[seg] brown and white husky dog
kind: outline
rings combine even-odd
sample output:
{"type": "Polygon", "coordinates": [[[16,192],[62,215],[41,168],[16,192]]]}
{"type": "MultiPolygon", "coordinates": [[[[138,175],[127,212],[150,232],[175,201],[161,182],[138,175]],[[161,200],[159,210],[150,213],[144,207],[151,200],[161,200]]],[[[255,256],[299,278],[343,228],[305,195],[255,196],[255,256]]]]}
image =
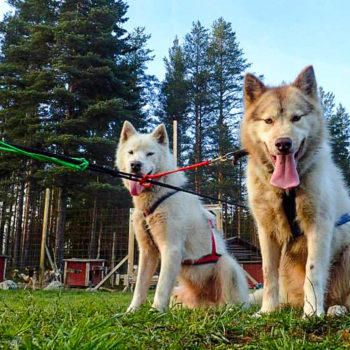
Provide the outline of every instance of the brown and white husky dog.
{"type": "Polygon", "coordinates": [[[316,82],[313,68],[309,66],[303,70],[292,84],[273,87],[266,86],[257,78],[250,74],[246,75],[244,87],[245,114],[241,129],[242,144],[250,153],[247,170],[247,183],[250,206],[257,224],[263,262],[264,288],[261,312],[269,312],[278,308],[281,301],[299,307],[303,307],[304,315],[322,315],[326,306],[329,314],[343,314],[350,305],[350,199],[341,173],[332,159],[327,128],[318,96],[316,82]]]}

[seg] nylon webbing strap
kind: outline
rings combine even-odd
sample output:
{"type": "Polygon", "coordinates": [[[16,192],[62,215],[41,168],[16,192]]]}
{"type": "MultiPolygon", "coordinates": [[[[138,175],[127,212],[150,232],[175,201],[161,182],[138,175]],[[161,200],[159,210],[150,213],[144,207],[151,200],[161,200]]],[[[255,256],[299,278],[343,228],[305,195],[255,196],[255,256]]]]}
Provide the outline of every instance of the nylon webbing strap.
{"type": "Polygon", "coordinates": [[[303,235],[303,233],[297,221],[296,220],[296,194],[294,189],[289,191],[289,194],[284,193],[282,196],[282,202],[285,214],[293,237],[293,239],[295,239],[303,235]]]}
{"type": "MultiPolygon", "coordinates": [[[[139,181],[143,176],[138,175],[115,170],[109,167],[95,164],[91,164],[84,158],[74,158],[66,155],[50,153],[51,152],[25,146],[8,143],[0,140],[0,151],[11,152],[20,155],[26,156],[39,161],[55,163],[64,166],[79,170],[85,170],[87,169],[96,172],[110,175],[110,176],[122,178],[131,181],[139,181]]],[[[147,182],[154,185],[198,196],[205,199],[217,202],[219,202],[247,209],[246,206],[233,202],[212,196],[199,193],[182,187],[174,186],[170,184],[153,180],[154,179],[147,179],[147,182]]],[[[233,152],[238,154],[237,159],[247,154],[247,153],[243,150],[233,152]]]]}
{"type": "Polygon", "coordinates": [[[71,158],[74,160],[78,162],[79,162],[79,164],[75,164],[56,158],[49,156],[44,155],[30,152],[24,150],[16,147],[10,144],[0,141],[0,150],[26,156],[35,159],[39,161],[47,162],[51,162],[64,166],[83,171],[84,170],[89,166],[89,162],[84,158],[71,158]]]}

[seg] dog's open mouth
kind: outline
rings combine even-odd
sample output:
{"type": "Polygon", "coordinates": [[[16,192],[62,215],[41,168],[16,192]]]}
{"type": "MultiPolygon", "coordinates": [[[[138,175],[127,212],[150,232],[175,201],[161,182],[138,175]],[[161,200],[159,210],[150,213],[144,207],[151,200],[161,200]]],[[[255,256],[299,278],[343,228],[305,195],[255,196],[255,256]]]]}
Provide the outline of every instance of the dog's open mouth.
{"type": "Polygon", "coordinates": [[[299,175],[297,171],[297,162],[301,157],[303,153],[304,143],[305,140],[303,140],[298,150],[294,153],[273,155],[269,154],[274,165],[274,171],[269,182],[273,185],[282,189],[289,189],[298,186],[300,183],[299,175]]]}
{"type": "MultiPolygon", "coordinates": [[[[130,179],[129,184],[129,190],[131,195],[133,196],[137,196],[141,194],[145,189],[145,187],[140,184],[139,181],[131,181],[130,179]]],[[[151,175],[152,173],[152,169],[151,171],[146,175],[151,175]]],[[[140,173],[141,174],[134,174],[137,175],[141,175],[139,176],[145,175],[140,173]]]]}

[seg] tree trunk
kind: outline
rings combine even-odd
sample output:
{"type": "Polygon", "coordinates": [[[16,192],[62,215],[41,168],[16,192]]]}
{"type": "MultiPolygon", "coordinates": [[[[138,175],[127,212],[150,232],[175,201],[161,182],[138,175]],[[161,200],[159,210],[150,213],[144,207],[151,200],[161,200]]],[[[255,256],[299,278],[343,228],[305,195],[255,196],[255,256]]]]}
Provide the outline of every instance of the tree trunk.
{"type": "Polygon", "coordinates": [[[23,218],[23,232],[21,244],[21,261],[20,265],[21,269],[22,270],[24,266],[25,257],[26,253],[26,244],[28,240],[29,230],[29,211],[30,207],[29,202],[30,204],[30,199],[31,183],[29,182],[28,181],[25,187],[25,193],[24,198],[25,200],[23,218]]]}
{"type": "Polygon", "coordinates": [[[1,213],[0,230],[0,255],[3,254],[4,236],[5,229],[6,207],[6,202],[4,201],[2,202],[1,213]]]}
{"type": "Polygon", "coordinates": [[[14,267],[15,263],[14,253],[15,247],[15,236],[16,232],[17,212],[18,203],[17,198],[17,194],[15,197],[16,189],[18,192],[18,187],[17,189],[16,185],[13,185],[13,198],[15,198],[14,202],[12,206],[11,214],[10,219],[10,238],[12,253],[12,264],[14,267]]]}
{"type": "MultiPolygon", "coordinates": [[[[224,106],[223,95],[224,97],[223,72],[223,56],[221,52],[220,57],[220,69],[219,86],[220,84],[219,91],[219,117],[218,121],[219,133],[219,156],[223,156],[224,134],[224,112],[223,110],[224,106]]],[[[223,172],[223,166],[222,162],[220,162],[218,168],[218,198],[222,200],[223,188],[224,177],[223,172]]]]}
{"type": "MultiPolygon", "coordinates": [[[[9,255],[10,251],[11,242],[10,237],[10,216],[9,216],[8,216],[5,223],[5,228],[6,226],[5,233],[5,250],[4,248],[5,255],[9,255]]],[[[10,213],[8,214],[10,215],[10,213]]]]}
{"type": "MultiPolygon", "coordinates": [[[[197,89],[196,88],[195,108],[195,142],[194,159],[194,163],[196,163],[200,162],[199,154],[200,152],[200,144],[199,140],[200,136],[199,113],[199,108],[197,99],[198,93],[197,89]]],[[[195,170],[195,191],[198,192],[200,191],[200,185],[199,180],[200,176],[198,167],[195,170]]]]}
{"type": "Polygon", "coordinates": [[[98,236],[98,241],[97,254],[96,258],[99,259],[100,259],[101,251],[101,243],[103,228],[103,218],[102,220],[103,216],[101,212],[100,217],[99,229],[98,236]]]}
{"type": "Polygon", "coordinates": [[[92,219],[90,235],[90,250],[89,255],[90,259],[92,258],[96,258],[96,250],[97,234],[96,230],[97,218],[97,200],[95,195],[93,206],[92,219]]]}
{"type": "Polygon", "coordinates": [[[55,203],[57,202],[57,191],[58,190],[54,189],[51,191],[50,210],[49,230],[49,235],[47,243],[48,247],[52,249],[52,246],[53,248],[55,244],[54,241],[54,235],[56,231],[57,224],[56,207],[55,203]]]}
{"type": "MultiPolygon", "coordinates": [[[[218,198],[221,199],[222,199],[223,187],[224,178],[223,171],[223,163],[221,162],[219,162],[218,167],[218,198]]],[[[221,117],[219,120],[219,152],[218,152],[220,157],[223,156],[223,122],[221,117]]]]}
{"type": "MultiPolygon", "coordinates": [[[[12,183],[10,191],[11,193],[8,203],[7,202],[8,207],[8,214],[7,212],[6,214],[5,222],[6,232],[5,253],[5,255],[10,255],[13,245],[11,239],[12,238],[11,234],[12,228],[11,226],[13,209],[13,200],[15,191],[15,187],[13,183],[12,183]]],[[[10,175],[13,179],[14,175],[14,174],[10,175]]],[[[6,207],[6,213],[7,211],[6,207]]],[[[12,264],[12,259],[11,262],[12,264]]]]}
{"type": "Polygon", "coordinates": [[[23,215],[24,192],[25,183],[23,181],[18,188],[17,200],[18,204],[17,209],[17,217],[16,228],[14,238],[14,246],[13,257],[14,267],[19,268],[20,268],[21,248],[21,243],[23,215]]]}
{"type": "Polygon", "coordinates": [[[22,267],[29,265],[28,257],[32,250],[31,249],[30,244],[32,241],[32,236],[37,230],[35,226],[36,218],[41,215],[40,208],[38,201],[40,202],[40,193],[38,196],[38,192],[34,187],[34,191],[31,185],[30,193],[28,191],[28,210],[27,217],[24,224],[24,236],[25,234],[23,253],[23,258],[22,267]]]}
{"type": "Polygon", "coordinates": [[[6,218],[6,224],[5,222],[6,230],[6,235],[5,254],[8,255],[10,254],[12,244],[11,243],[11,227],[12,215],[13,205],[11,204],[9,204],[9,210],[8,214],[6,218]]]}
{"type": "Polygon", "coordinates": [[[58,201],[57,205],[58,209],[57,222],[56,232],[55,249],[56,263],[58,268],[62,274],[63,270],[64,248],[64,235],[66,219],[67,194],[67,190],[63,187],[60,186],[58,194],[58,201]]]}

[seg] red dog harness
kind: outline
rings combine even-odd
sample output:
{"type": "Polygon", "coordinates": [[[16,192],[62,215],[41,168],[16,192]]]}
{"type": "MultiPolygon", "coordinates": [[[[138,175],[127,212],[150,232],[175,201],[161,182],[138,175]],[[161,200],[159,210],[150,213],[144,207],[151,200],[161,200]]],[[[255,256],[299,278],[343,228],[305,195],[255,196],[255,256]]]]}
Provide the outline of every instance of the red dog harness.
{"type": "Polygon", "coordinates": [[[216,252],[216,247],[215,238],[214,231],[213,233],[214,226],[211,220],[209,218],[208,220],[211,230],[211,235],[212,249],[210,254],[204,256],[197,260],[188,259],[183,261],[181,265],[199,265],[211,263],[216,263],[219,259],[222,256],[216,252]]]}
{"type": "MultiPolygon", "coordinates": [[[[212,220],[208,219],[210,227],[211,233],[211,240],[212,246],[211,253],[202,257],[197,260],[189,259],[183,261],[181,265],[199,265],[211,263],[216,263],[219,259],[222,256],[216,252],[216,244],[215,240],[214,227],[212,220]]],[[[144,217],[146,217],[154,213],[154,212],[161,203],[179,191],[173,191],[175,192],[170,192],[157,200],[151,207],[143,212],[144,217]]],[[[145,224],[145,229],[150,239],[155,247],[159,250],[154,240],[150,229],[145,224]]]]}

